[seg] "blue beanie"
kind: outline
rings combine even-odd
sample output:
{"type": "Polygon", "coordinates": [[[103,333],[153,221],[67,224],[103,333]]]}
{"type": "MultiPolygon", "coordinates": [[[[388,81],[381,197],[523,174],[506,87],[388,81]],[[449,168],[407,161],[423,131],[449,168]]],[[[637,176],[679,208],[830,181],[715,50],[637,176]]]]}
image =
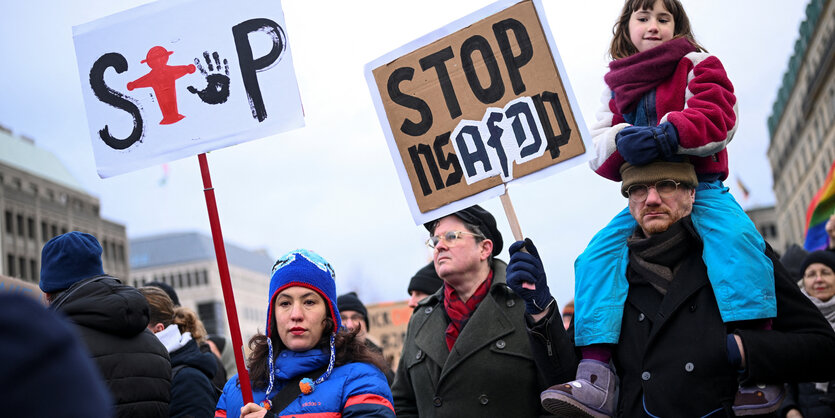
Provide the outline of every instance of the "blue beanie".
{"type": "Polygon", "coordinates": [[[73,231],[55,237],[48,241],[42,249],[40,279],[39,288],[46,293],[52,293],[64,290],[81,280],[105,274],[103,270],[101,261],[102,247],[94,236],[87,233],[73,231]]]}
{"type": "Polygon", "coordinates": [[[334,328],[331,332],[336,333],[342,325],[340,316],[336,302],[337,298],[335,284],[335,272],[327,261],[315,252],[303,249],[299,249],[290,252],[280,257],[273,266],[269,290],[269,298],[265,334],[270,337],[272,326],[274,320],[273,305],[277,294],[288,287],[301,286],[314,290],[324,299],[329,308],[330,314],[334,322],[334,328]]]}

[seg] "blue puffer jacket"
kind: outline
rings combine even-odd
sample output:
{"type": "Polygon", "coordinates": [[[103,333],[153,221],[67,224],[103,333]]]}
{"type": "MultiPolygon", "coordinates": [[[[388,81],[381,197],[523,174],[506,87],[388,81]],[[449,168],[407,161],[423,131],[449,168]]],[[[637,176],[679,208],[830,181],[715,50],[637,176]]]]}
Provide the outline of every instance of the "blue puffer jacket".
{"type": "MultiPolygon", "coordinates": [[[[321,384],[316,385],[314,392],[308,395],[301,395],[276,415],[300,417],[326,417],[330,418],[370,416],[395,418],[391,393],[385,377],[381,371],[372,365],[364,363],[350,363],[333,369],[332,374],[321,384]]],[[[324,367],[328,363],[329,353],[318,348],[304,352],[282,351],[275,360],[275,387],[269,396],[271,398],[282,389],[287,381],[299,375],[324,367]]],[[[220,418],[239,416],[243,402],[237,374],[226,383],[214,416],[220,418]]],[[[268,397],[263,390],[253,389],[253,401],[259,404],[268,397]]],[[[315,380],[318,376],[305,376],[315,380]]]]}

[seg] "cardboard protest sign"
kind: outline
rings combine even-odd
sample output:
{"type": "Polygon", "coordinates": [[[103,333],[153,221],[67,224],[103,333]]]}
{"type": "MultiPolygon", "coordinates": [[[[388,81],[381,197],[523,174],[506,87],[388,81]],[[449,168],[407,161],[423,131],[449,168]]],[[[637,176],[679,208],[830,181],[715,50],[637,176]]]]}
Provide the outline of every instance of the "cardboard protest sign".
{"type": "Polygon", "coordinates": [[[586,150],[591,148],[587,132],[539,2],[527,0],[498,2],[412,42],[366,65],[366,76],[375,106],[413,216],[417,223],[428,221],[502,193],[504,184],[525,176],[542,177],[587,160],[586,150]]]}
{"type": "Polygon", "coordinates": [[[0,293],[6,292],[24,294],[43,302],[44,303],[43,294],[37,284],[32,283],[8,276],[0,275],[0,293]]]}
{"type": "Polygon", "coordinates": [[[163,0],[122,12],[72,28],[83,95],[98,173],[102,178],[244,142],[303,126],[303,112],[282,10],[278,1],[244,0],[233,3],[218,0],[163,0]]]}
{"type": "Polygon", "coordinates": [[[367,305],[369,323],[370,325],[368,333],[374,342],[383,350],[383,354],[386,359],[396,371],[402,349],[409,320],[413,311],[408,305],[407,301],[400,302],[391,302],[367,305]]]}

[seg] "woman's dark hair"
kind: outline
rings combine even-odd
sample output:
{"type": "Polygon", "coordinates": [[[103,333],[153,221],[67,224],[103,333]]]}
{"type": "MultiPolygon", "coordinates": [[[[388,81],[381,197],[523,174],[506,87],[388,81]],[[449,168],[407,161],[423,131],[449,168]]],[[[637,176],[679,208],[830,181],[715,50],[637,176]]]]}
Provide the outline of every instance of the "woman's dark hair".
{"type": "MultiPolygon", "coordinates": [[[[335,367],[354,362],[362,362],[372,364],[383,372],[387,368],[387,363],[381,354],[372,350],[362,341],[356,338],[359,329],[352,332],[342,327],[335,337],[335,367]]],[[[247,360],[251,382],[254,388],[263,390],[268,386],[269,378],[267,336],[258,332],[249,341],[250,354],[247,360]]],[[[324,331],[322,337],[316,347],[328,351],[329,347],[330,334],[327,330],[333,330],[334,324],[329,312],[325,318],[324,331]]],[[[286,348],[280,340],[274,321],[271,328],[273,352],[274,356],[286,348]]],[[[309,376],[314,379],[319,376],[309,376]]]]}

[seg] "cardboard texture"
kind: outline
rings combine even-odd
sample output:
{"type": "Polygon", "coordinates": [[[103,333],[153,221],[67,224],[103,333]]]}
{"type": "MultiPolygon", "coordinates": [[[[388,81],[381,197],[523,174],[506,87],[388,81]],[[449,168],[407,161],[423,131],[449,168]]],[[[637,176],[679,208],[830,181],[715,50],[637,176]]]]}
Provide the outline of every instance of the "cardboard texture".
{"type": "Polygon", "coordinates": [[[579,113],[572,110],[573,96],[556,62],[533,1],[522,1],[401,56],[383,65],[369,68],[380,97],[388,126],[383,127],[393,138],[400,161],[405,169],[408,184],[420,212],[424,213],[584,154],[589,145],[583,141],[584,126],[578,127],[579,113]],[[535,155],[519,156],[535,145],[537,135],[542,142],[535,155]],[[525,112],[513,114],[504,108],[517,102],[525,112]],[[462,154],[455,151],[463,146],[470,155],[462,161],[462,154]],[[477,131],[482,137],[480,148],[472,133],[477,131]],[[470,125],[470,135],[460,135],[470,125]]]}
{"type": "Polygon", "coordinates": [[[408,301],[383,303],[365,306],[368,311],[370,327],[368,333],[372,340],[382,348],[384,356],[394,370],[396,370],[402,349],[409,320],[412,313],[412,309],[408,307],[408,301]]]}
{"type": "Polygon", "coordinates": [[[45,304],[43,293],[40,289],[37,284],[32,283],[8,276],[0,275],[0,293],[17,293],[26,295],[35,299],[45,304]]]}

